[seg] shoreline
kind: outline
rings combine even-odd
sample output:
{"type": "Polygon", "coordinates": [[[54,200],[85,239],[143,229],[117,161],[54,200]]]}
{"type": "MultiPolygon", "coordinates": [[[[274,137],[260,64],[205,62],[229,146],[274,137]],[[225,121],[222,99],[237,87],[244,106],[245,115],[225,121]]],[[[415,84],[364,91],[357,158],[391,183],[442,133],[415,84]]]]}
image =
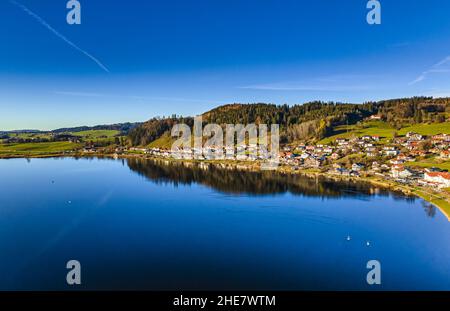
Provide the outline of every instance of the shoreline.
{"type": "MultiPolygon", "coordinates": [[[[275,171],[284,174],[295,174],[302,175],[306,177],[322,177],[336,181],[344,181],[363,182],[395,192],[399,192],[406,196],[413,196],[418,197],[435,206],[445,215],[450,223],[450,198],[441,193],[437,193],[426,188],[417,186],[403,185],[391,180],[382,180],[376,177],[360,177],[344,176],[332,174],[318,170],[294,170],[290,167],[280,165],[275,171]]],[[[125,159],[129,158],[152,159],[181,162],[202,163],[214,164],[218,166],[222,164],[244,170],[253,171],[260,171],[259,162],[249,162],[233,160],[205,160],[183,159],[166,158],[143,155],[144,154],[113,154],[93,153],[89,154],[81,153],[50,153],[48,154],[37,154],[28,156],[22,155],[0,155],[0,160],[15,159],[52,158],[62,158],[66,157],[75,158],[87,158],[91,157],[104,158],[125,159]]]]}

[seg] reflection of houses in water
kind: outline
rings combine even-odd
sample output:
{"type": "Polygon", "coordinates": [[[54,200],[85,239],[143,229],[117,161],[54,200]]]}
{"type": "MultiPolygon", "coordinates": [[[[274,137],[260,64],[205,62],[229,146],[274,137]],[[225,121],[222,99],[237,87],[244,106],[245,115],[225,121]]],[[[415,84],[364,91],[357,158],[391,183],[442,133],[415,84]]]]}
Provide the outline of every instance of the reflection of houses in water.
{"type": "Polygon", "coordinates": [[[157,183],[191,184],[196,183],[210,187],[220,192],[237,194],[264,195],[288,193],[305,196],[336,197],[360,197],[377,194],[384,195],[390,193],[384,190],[359,181],[336,181],[323,177],[308,177],[298,174],[284,174],[273,171],[249,171],[247,166],[241,165],[242,167],[228,163],[224,163],[178,162],[155,159],[147,159],[131,158],[126,160],[131,170],[146,177],[151,181],[157,183]]]}

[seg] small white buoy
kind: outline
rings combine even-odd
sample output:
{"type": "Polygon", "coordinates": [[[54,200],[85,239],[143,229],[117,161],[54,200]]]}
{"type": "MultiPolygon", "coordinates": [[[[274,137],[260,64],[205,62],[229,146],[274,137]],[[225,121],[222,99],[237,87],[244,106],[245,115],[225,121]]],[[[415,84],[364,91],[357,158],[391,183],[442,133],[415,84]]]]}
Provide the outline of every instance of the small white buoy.
{"type": "Polygon", "coordinates": [[[366,246],[370,246],[370,242],[368,240],[366,243],[366,246]]]}
{"type": "Polygon", "coordinates": [[[351,239],[351,237],[349,236],[347,236],[347,241],[350,241],[351,239]]]}
{"type": "Polygon", "coordinates": [[[68,204],[71,204],[72,202],[73,201],[68,201],[68,204]]]}

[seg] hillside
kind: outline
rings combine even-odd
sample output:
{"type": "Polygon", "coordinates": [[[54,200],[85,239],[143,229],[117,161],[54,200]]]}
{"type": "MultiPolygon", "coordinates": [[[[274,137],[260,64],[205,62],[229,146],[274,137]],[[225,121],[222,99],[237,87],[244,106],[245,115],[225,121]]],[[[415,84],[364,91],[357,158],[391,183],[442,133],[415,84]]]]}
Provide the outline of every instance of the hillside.
{"type": "MultiPolygon", "coordinates": [[[[321,141],[326,142],[328,138],[344,137],[357,134],[372,133],[391,139],[394,134],[401,135],[409,131],[424,131],[424,134],[445,131],[449,129],[439,126],[447,120],[450,114],[450,98],[413,97],[413,98],[396,99],[360,104],[321,102],[312,102],[293,106],[258,103],[254,104],[232,104],[220,106],[202,114],[204,124],[213,123],[222,125],[229,124],[280,124],[281,143],[291,143],[301,141],[321,141]],[[369,117],[377,115],[378,123],[364,122],[364,128],[361,128],[361,123],[369,117]]],[[[183,122],[192,127],[193,123],[193,117],[186,118],[174,116],[170,118],[154,118],[131,130],[128,136],[133,146],[157,146],[167,148],[171,141],[170,130],[175,123],[183,122]]]]}
{"type": "Polygon", "coordinates": [[[450,122],[436,123],[424,123],[409,125],[401,125],[397,128],[384,121],[366,121],[355,125],[347,125],[335,127],[331,135],[319,141],[320,144],[327,144],[339,138],[347,138],[366,136],[379,136],[381,141],[384,142],[391,139],[395,136],[404,136],[409,132],[414,132],[419,134],[428,136],[443,133],[450,133],[450,122]]]}
{"type": "Polygon", "coordinates": [[[122,123],[107,125],[99,125],[88,127],[90,126],[84,126],[69,128],[64,128],[56,129],[51,132],[55,133],[74,133],[92,131],[114,131],[122,133],[126,135],[129,131],[138,126],[142,124],[142,123],[137,122],[133,123],[128,122],[126,123],[122,123]]]}

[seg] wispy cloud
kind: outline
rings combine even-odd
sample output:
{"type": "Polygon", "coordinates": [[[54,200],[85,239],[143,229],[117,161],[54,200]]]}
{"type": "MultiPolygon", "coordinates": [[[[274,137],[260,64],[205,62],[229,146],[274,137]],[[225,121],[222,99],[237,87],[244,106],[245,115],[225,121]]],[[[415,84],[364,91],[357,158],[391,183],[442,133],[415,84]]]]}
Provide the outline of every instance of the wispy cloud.
{"type": "Polygon", "coordinates": [[[14,0],[10,0],[10,2],[21,9],[33,18],[59,38],[65,42],[70,46],[84,55],[93,61],[103,70],[109,73],[110,72],[108,68],[100,61],[95,57],[89,53],[78,46],[63,35],[61,34],[51,26],[43,19],[35,13],[22,4],[14,0]]]}
{"type": "Polygon", "coordinates": [[[425,80],[426,79],[432,74],[439,73],[446,73],[450,72],[450,68],[446,68],[445,65],[450,64],[450,55],[445,58],[439,62],[435,64],[429,69],[423,72],[414,80],[409,83],[409,85],[413,85],[425,80]]]}

